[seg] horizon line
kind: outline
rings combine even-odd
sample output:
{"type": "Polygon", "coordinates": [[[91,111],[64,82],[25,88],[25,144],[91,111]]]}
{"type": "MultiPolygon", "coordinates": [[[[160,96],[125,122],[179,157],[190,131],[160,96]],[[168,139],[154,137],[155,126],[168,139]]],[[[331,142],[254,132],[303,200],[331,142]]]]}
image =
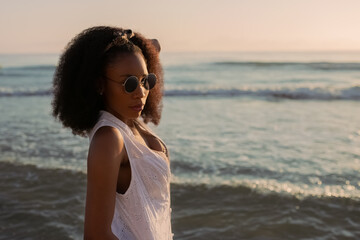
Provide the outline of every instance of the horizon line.
{"type": "MultiPolygon", "coordinates": [[[[360,52],[360,49],[356,49],[336,50],[332,49],[326,50],[317,49],[319,50],[310,49],[306,49],[308,50],[186,50],[184,51],[180,50],[164,51],[160,53],[216,53],[346,53],[353,52],[355,53],[360,52]]],[[[64,52],[0,52],[0,55],[58,55],[64,52]]]]}

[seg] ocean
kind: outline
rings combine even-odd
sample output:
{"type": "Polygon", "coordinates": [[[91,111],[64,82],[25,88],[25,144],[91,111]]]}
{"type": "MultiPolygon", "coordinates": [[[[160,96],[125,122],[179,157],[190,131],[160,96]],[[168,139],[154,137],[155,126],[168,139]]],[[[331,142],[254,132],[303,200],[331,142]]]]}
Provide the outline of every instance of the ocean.
{"type": "MultiPolygon", "coordinates": [[[[161,59],[164,67],[165,83],[162,118],[159,126],[149,125],[167,144],[170,154],[172,177],[171,189],[172,209],[172,226],[175,240],[208,239],[360,239],[360,52],[204,52],[200,53],[161,53],[161,59]]],[[[0,239],[70,239],[77,240],[82,239],[86,188],[86,160],[89,140],[74,135],[51,116],[51,91],[52,79],[59,56],[55,54],[0,55],[0,239]]]]}

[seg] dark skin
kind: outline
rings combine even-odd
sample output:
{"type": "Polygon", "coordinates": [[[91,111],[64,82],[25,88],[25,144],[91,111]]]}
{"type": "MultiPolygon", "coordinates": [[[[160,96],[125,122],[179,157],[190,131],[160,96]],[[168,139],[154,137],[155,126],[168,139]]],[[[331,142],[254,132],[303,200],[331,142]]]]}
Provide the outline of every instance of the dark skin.
{"type": "MultiPolygon", "coordinates": [[[[131,168],[126,150],[124,144],[124,139],[118,129],[108,126],[104,126],[97,130],[93,137],[89,147],[87,166],[87,189],[85,213],[84,235],[84,239],[107,240],[118,240],[111,230],[111,225],[114,212],[116,194],[124,194],[130,185],[131,177],[131,168]]],[[[148,74],[144,58],[139,54],[136,53],[132,54],[121,54],[115,62],[107,67],[106,72],[107,76],[117,82],[110,81],[104,83],[102,91],[104,95],[106,110],[129,126],[138,141],[142,144],[147,146],[152,150],[161,152],[163,148],[161,142],[155,137],[144,131],[134,122],[141,115],[141,110],[132,107],[140,103],[145,104],[149,91],[141,85],[132,93],[126,93],[121,83],[125,81],[126,77],[130,75],[141,77],[148,74]]]]}

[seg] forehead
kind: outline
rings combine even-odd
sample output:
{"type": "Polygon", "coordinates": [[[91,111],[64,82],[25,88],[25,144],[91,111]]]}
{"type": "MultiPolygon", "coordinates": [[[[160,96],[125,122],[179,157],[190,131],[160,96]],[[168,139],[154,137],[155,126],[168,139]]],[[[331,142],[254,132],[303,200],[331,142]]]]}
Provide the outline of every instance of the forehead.
{"type": "Polygon", "coordinates": [[[112,62],[108,64],[105,70],[107,75],[117,77],[115,76],[128,75],[135,75],[137,76],[147,74],[147,67],[144,58],[141,54],[137,53],[122,53],[118,55],[117,55],[112,62]]]}

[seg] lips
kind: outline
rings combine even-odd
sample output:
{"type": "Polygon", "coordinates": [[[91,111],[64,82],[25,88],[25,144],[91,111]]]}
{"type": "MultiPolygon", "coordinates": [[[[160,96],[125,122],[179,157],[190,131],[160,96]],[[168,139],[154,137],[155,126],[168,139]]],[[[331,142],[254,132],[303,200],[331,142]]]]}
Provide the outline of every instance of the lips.
{"type": "Polygon", "coordinates": [[[136,105],[130,106],[133,107],[141,107],[145,106],[141,103],[136,105]]]}
{"type": "Polygon", "coordinates": [[[139,104],[135,105],[129,107],[135,111],[142,111],[144,105],[142,104],[139,104]]]}

